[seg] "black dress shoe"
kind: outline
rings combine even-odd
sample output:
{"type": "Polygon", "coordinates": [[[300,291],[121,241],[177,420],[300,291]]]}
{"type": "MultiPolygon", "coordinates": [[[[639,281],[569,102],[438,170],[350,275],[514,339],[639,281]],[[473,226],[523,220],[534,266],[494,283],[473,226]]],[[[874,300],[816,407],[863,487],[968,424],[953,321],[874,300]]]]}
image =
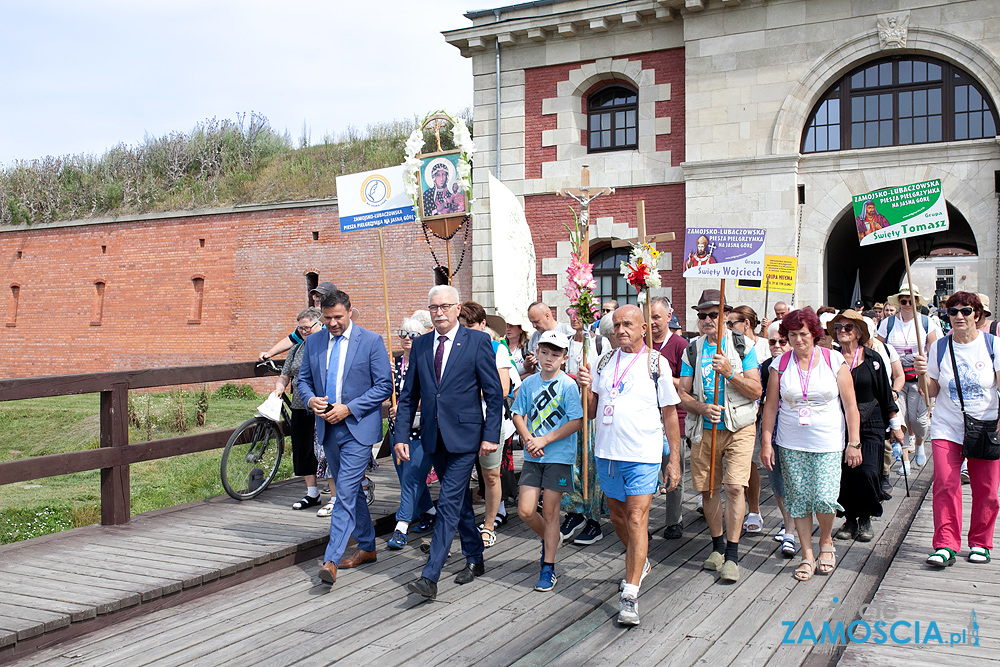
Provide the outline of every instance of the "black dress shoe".
{"type": "Polygon", "coordinates": [[[437,592],[437,584],[424,576],[419,579],[411,582],[406,585],[407,590],[428,599],[435,599],[437,592]]]}
{"type": "Polygon", "coordinates": [[[675,524],[666,527],[664,531],[663,535],[665,539],[679,539],[683,536],[682,527],[680,524],[675,524]]]}
{"type": "Polygon", "coordinates": [[[471,563],[470,561],[463,570],[458,573],[454,580],[456,584],[464,584],[472,582],[476,576],[482,576],[485,572],[484,562],[471,563]]]}

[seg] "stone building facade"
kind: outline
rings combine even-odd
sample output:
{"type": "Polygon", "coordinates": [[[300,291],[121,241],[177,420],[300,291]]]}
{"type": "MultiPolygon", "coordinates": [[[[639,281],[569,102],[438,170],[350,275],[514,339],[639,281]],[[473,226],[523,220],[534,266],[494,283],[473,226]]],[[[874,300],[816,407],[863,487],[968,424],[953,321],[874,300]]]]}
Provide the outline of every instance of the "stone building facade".
{"type": "MultiPolygon", "coordinates": [[[[495,172],[523,201],[536,243],[540,297],[559,306],[568,250],[561,224],[568,214],[567,202],[551,195],[559,188],[578,185],[581,165],[590,164],[593,185],[616,187],[617,195],[594,202],[591,227],[592,253],[600,253],[610,239],[634,236],[634,200],[645,199],[650,230],[683,232],[685,227],[757,227],[767,229],[767,252],[800,258],[795,294],[771,295],[798,304],[846,306],[858,271],[866,300],[881,300],[898,285],[903,273],[902,244],[891,242],[859,249],[851,209],[851,195],[939,177],[947,200],[951,230],[910,241],[913,259],[947,246],[976,253],[979,290],[997,300],[999,152],[995,103],[1000,97],[1000,13],[992,0],[942,2],[895,0],[632,0],[612,3],[593,0],[542,1],[468,13],[472,26],[444,34],[472,63],[475,83],[474,132],[481,151],[475,166],[474,296],[489,303],[493,277],[503,271],[490,262],[486,171],[495,172]],[[600,109],[587,104],[610,85],[636,92],[637,142],[619,150],[594,150],[587,133],[600,109]]],[[[664,289],[680,307],[691,304],[711,282],[680,279],[680,240],[668,245],[664,289]]],[[[764,293],[727,286],[730,299],[763,309],[764,293]]]]}

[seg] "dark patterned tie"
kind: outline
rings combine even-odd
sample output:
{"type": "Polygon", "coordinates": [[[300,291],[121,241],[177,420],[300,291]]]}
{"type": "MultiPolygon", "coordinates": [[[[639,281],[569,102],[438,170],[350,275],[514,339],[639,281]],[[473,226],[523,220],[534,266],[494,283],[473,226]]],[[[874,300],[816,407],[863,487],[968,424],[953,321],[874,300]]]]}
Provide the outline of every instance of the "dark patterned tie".
{"type": "Polygon", "coordinates": [[[434,363],[437,382],[440,383],[442,374],[443,360],[446,341],[449,339],[444,334],[438,337],[438,346],[435,354],[434,363]]]}

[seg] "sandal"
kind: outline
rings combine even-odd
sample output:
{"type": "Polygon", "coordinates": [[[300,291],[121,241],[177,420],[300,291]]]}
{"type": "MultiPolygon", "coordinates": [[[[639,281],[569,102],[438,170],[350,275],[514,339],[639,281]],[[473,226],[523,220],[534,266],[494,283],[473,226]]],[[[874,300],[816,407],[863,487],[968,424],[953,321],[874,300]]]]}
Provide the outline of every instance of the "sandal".
{"type": "Polygon", "coordinates": [[[762,528],[762,516],[758,513],[754,513],[750,512],[743,524],[743,529],[745,533],[760,533],[762,528]]]}
{"type": "Polygon", "coordinates": [[[497,513],[495,521],[495,530],[507,524],[508,522],[508,518],[507,514],[503,514],[497,513]]]}
{"type": "Polygon", "coordinates": [[[807,581],[811,579],[816,571],[816,560],[804,558],[802,560],[793,573],[794,578],[799,581],[807,581]]]}
{"type": "Polygon", "coordinates": [[[828,575],[835,569],[837,561],[836,554],[836,550],[834,546],[824,547],[821,546],[820,551],[820,556],[817,565],[817,573],[823,575],[828,575]],[[824,556],[829,556],[829,558],[824,558],[824,556]]]}
{"type": "Polygon", "coordinates": [[[784,533],[784,538],[781,545],[781,553],[788,558],[794,556],[797,550],[794,534],[788,533],[784,533]]]}
{"type": "Polygon", "coordinates": [[[488,548],[495,545],[497,536],[495,531],[481,527],[480,530],[481,536],[483,543],[484,548],[488,548]]]}
{"type": "Polygon", "coordinates": [[[335,503],[335,499],[329,502],[317,511],[317,517],[330,517],[335,503]]]}
{"type": "Polygon", "coordinates": [[[983,564],[991,562],[990,549],[985,547],[971,547],[969,555],[967,559],[969,563],[983,564]]]}
{"type": "Polygon", "coordinates": [[[773,536],[773,539],[778,542],[783,542],[786,534],[786,529],[784,523],[782,523],[780,528],[778,532],[773,536]]]}
{"type": "Polygon", "coordinates": [[[321,504],[321,500],[319,496],[313,497],[306,495],[300,500],[292,504],[292,510],[301,510],[321,504]]]}
{"type": "Polygon", "coordinates": [[[945,567],[953,565],[955,563],[956,559],[955,551],[945,547],[940,547],[924,561],[930,565],[938,567],[945,567]]]}

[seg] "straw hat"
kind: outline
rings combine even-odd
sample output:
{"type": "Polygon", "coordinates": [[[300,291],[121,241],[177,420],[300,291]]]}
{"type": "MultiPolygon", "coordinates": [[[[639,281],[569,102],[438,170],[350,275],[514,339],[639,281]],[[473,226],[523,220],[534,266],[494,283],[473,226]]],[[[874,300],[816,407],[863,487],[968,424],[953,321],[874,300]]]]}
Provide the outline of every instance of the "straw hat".
{"type": "Polygon", "coordinates": [[[923,304],[923,299],[920,294],[918,289],[914,286],[912,295],[908,287],[902,287],[899,292],[887,298],[887,304],[895,306],[898,310],[900,308],[899,299],[900,296],[912,296],[912,298],[915,303],[914,305],[918,307],[923,304]]]}
{"type": "Polygon", "coordinates": [[[990,299],[986,294],[980,293],[976,293],[982,303],[984,316],[988,318],[992,316],[990,309],[991,306],[990,299]]]}
{"type": "Polygon", "coordinates": [[[868,327],[862,315],[853,309],[847,309],[832,317],[826,328],[827,333],[836,340],[835,325],[837,322],[846,321],[853,323],[858,332],[859,338],[859,345],[864,345],[870,338],[868,327]]]}

